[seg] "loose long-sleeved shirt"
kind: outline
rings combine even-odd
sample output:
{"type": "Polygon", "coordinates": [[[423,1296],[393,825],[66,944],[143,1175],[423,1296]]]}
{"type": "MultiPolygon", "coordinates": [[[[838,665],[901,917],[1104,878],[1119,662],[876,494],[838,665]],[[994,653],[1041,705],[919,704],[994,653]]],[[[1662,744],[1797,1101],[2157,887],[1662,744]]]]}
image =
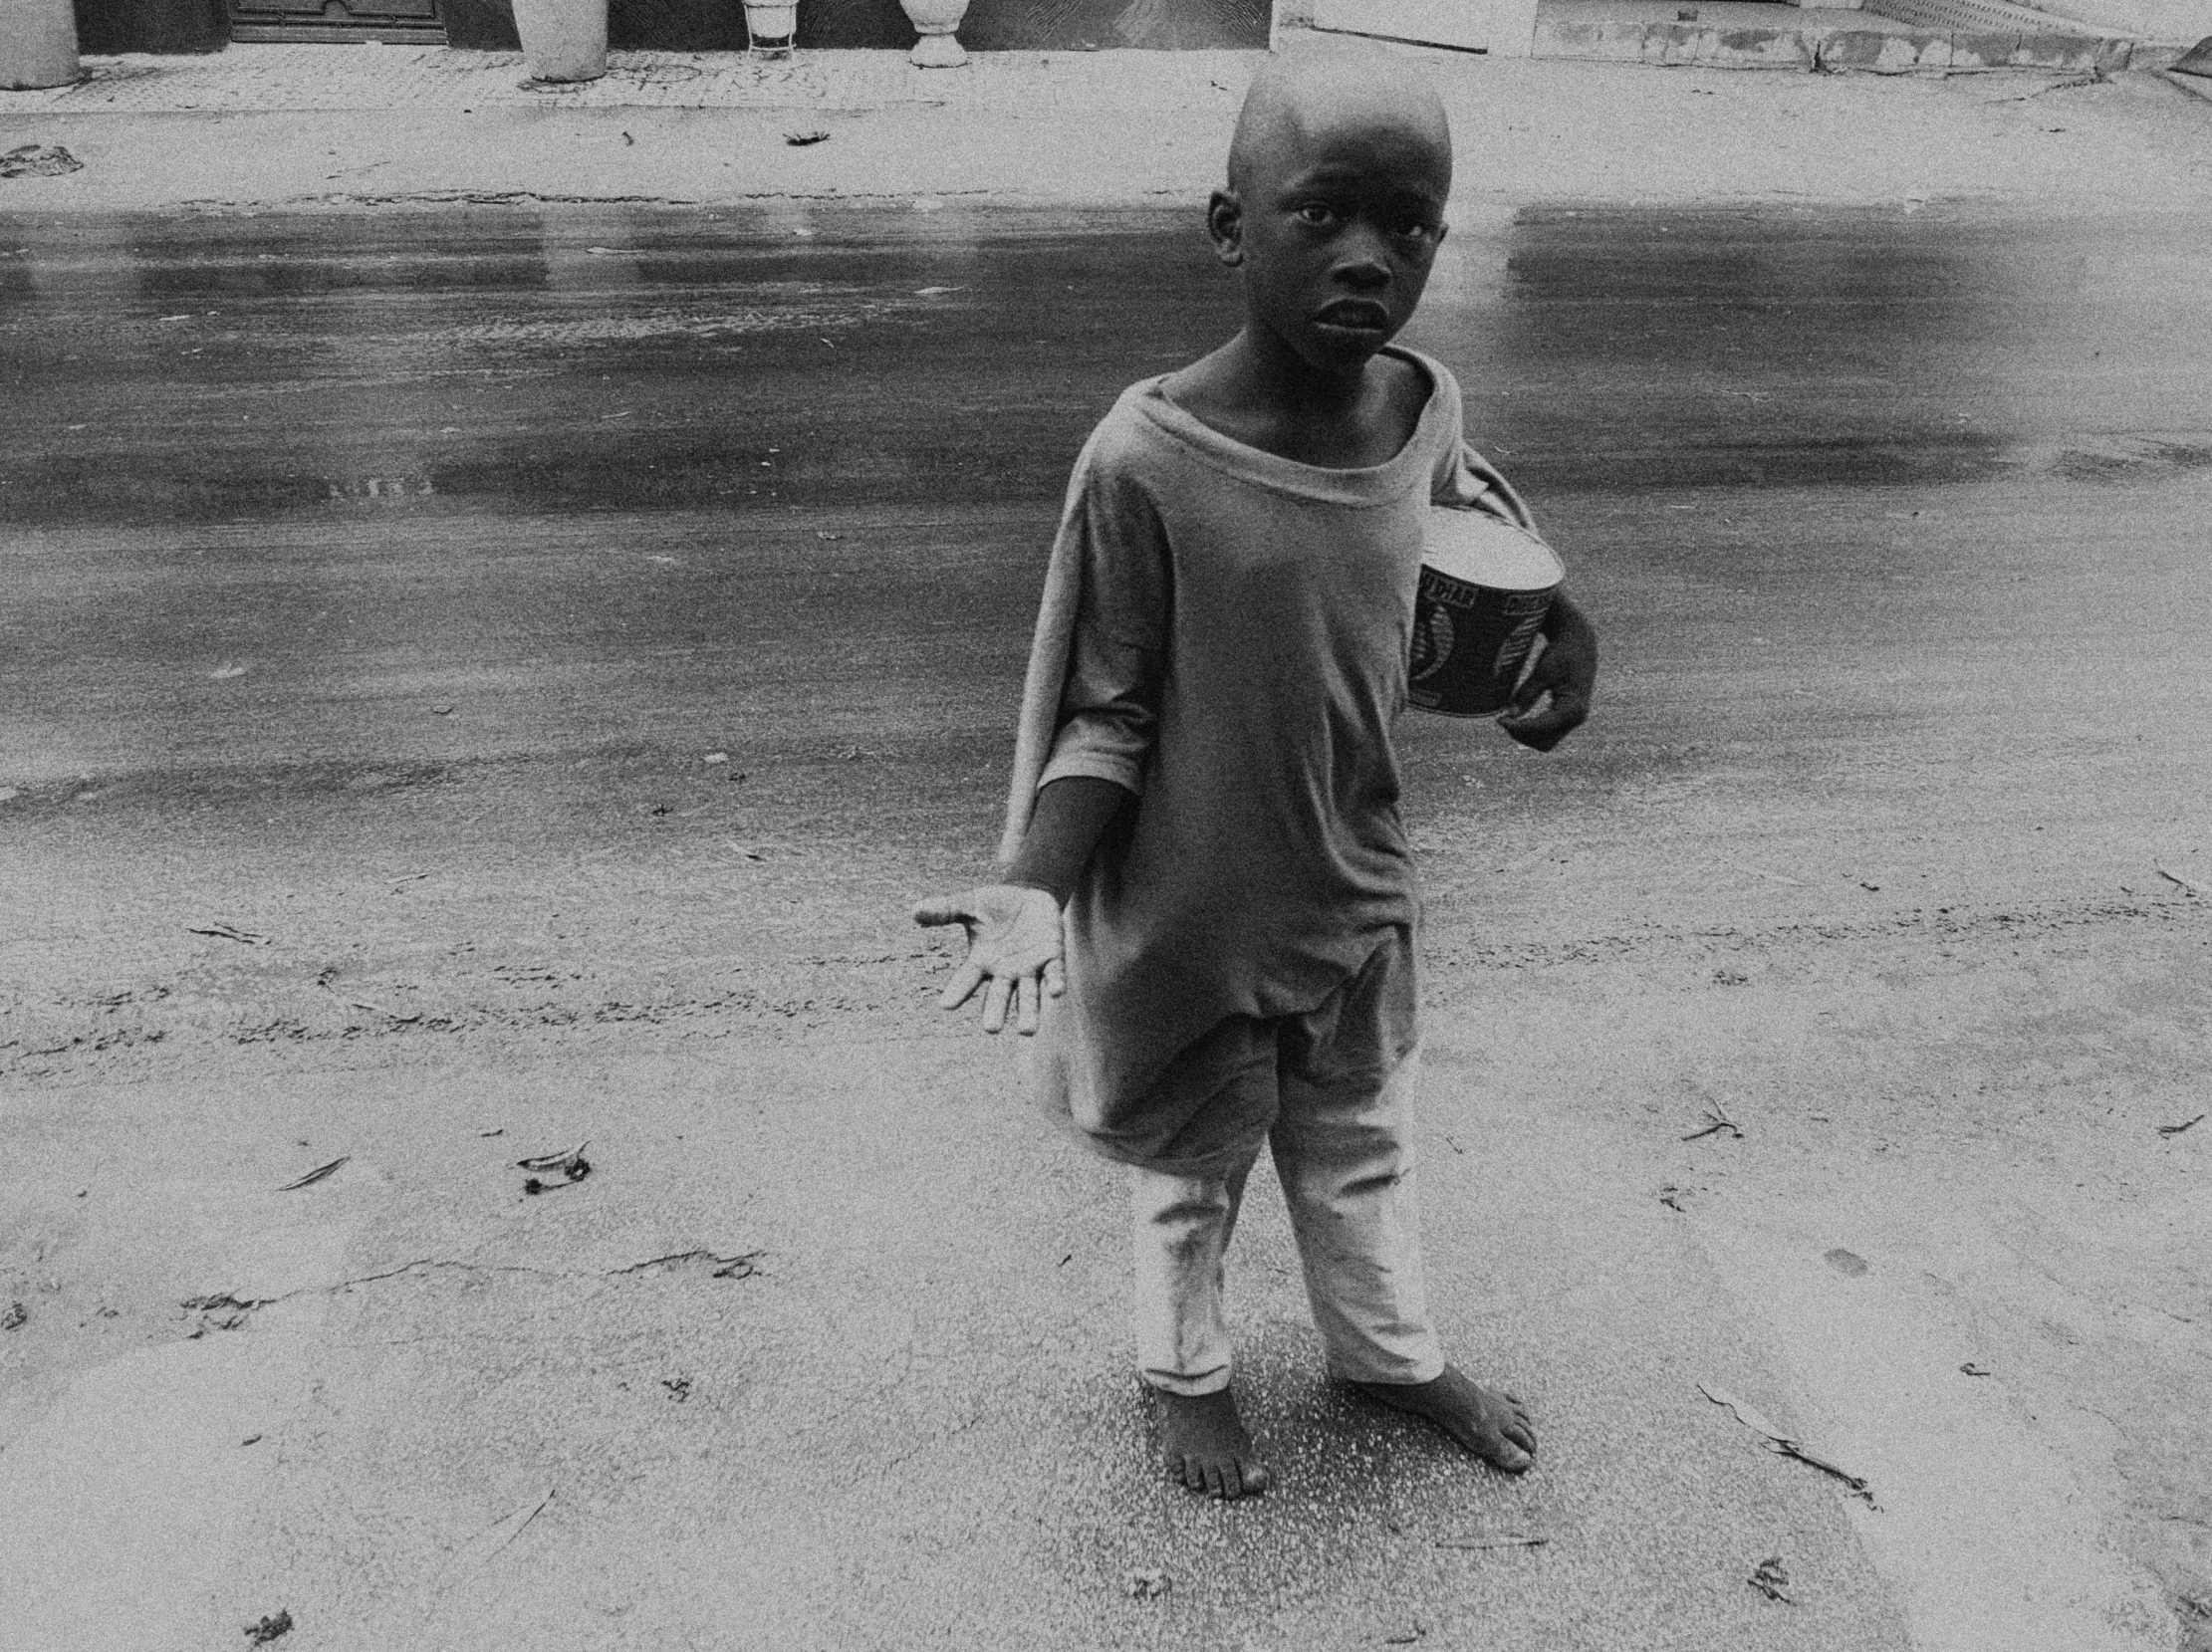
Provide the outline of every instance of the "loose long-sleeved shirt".
{"type": "Polygon", "coordinates": [[[1139,800],[1092,861],[1067,910],[1069,994],[1054,1011],[1046,1106],[1066,1112],[1108,1156],[1162,1167],[1167,1142],[1182,1165],[1218,1158],[1254,1122],[1149,1116],[1146,1088],[1176,1055],[1229,1016],[1272,1018],[1310,1011],[1416,917],[1415,870],[1398,812],[1399,778],[1390,730],[1403,705],[1423,521],[1432,502],[1479,509],[1528,526],[1527,512],[1507,484],[1463,443],[1460,392],[1446,368],[1417,353],[1397,352],[1427,375],[1431,391],[1410,440],[1385,464],[1352,471],[1303,465],[1230,439],[1174,405],[1154,378],[1124,391],[1079,459],[1057,542],[1049,597],[1033,662],[1066,659],[1048,760],[1036,776],[1017,774],[1009,836],[1025,826],[1036,788],[1073,775],[1108,779],[1139,800]]]}

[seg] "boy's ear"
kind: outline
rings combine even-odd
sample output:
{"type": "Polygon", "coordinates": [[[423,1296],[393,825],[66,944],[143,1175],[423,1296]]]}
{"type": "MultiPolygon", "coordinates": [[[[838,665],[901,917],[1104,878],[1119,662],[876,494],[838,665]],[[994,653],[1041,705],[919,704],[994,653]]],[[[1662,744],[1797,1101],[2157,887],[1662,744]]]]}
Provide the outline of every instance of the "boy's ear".
{"type": "Polygon", "coordinates": [[[1242,209],[1241,200],[1233,190],[1219,189],[1211,194],[1207,214],[1207,228],[1215,247],[1217,257],[1225,266],[1233,268],[1240,266],[1244,259],[1242,209]]]}

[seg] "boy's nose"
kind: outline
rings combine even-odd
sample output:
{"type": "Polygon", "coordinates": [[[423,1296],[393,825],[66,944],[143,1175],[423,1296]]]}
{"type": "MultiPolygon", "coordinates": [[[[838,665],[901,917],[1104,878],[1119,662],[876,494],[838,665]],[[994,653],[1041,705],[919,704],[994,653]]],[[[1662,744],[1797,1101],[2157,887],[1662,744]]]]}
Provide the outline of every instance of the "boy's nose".
{"type": "Polygon", "coordinates": [[[1387,285],[1390,279],[1390,264],[1379,237],[1371,227],[1361,223],[1352,227],[1341,244],[1341,252],[1333,273],[1339,281],[1358,291],[1365,291],[1387,285]]]}
{"type": "Polygon", "coordinates": [[[1373,290],[1389,284],[1390,272],[1387,262],[1371,249],[1359,249],[1339,260],[1333,272],[1335,279],[1341,284],[1362,292],[1373,290]]]}

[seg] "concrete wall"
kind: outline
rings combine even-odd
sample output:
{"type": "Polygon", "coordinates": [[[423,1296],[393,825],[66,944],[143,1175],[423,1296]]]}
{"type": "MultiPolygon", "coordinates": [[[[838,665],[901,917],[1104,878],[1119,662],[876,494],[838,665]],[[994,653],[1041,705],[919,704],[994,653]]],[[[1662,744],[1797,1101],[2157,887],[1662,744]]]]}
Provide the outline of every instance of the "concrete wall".
{"type": "MultiPolygon", "coordinates": [[[[1181,48],[1264,47],[1268,40],[1269,0],[974,0],[959,36],[972,49],[1181,48]]],[[[225,0],[75,0],[82,52],[213,52],[228,44],[225,0]]],[[[747,44],[739,0],[610,0],[610,41],[616,47],[706,51],[740,49],[747,44]]],[[[915,37],[896,0],[799,0],[800,47],[907,49],[915,37]]],[[[457,47],[514,50],[517,46],[509,0],[443,0],[449,43],[457,47]]]]}

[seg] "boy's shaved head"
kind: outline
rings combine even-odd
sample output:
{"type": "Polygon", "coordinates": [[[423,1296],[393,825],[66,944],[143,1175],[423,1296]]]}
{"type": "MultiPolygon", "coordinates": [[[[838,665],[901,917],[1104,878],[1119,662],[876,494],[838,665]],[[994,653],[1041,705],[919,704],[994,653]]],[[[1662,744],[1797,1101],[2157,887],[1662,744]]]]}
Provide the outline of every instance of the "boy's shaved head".
{"type": "Polygon", "coordinates": [[[1228,188],[1242,195],[1263,173],[1293,162],[1312,140],[1337,130],[1386,131],[1415,143],[1440,170],[1440,183],[1448,189],[1452,162],[1449,127],[1440,98],[1409,64],[1371,47],[1332,45],[1327,47],[1304,46],[1276,54],[1264,64],[1248,90],[1231,142],[1227,172],[1228,188]]]}

